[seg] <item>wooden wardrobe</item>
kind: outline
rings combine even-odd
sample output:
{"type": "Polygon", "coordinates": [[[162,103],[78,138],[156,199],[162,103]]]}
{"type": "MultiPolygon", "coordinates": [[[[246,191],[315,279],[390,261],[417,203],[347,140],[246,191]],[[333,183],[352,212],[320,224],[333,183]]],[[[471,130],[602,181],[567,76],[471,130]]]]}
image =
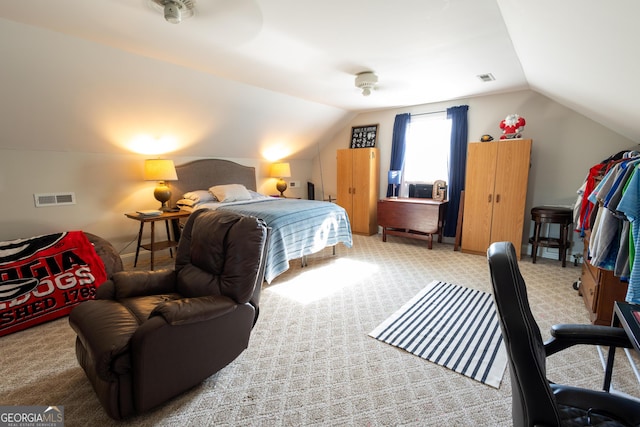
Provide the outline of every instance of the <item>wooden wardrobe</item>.
{"type": "Polygon", "coordinates": [[[377,204],[379,192],[379,150],[375,148],[355,148],[337,150],[337,203],[347,211],[353,233],[369,235],[377,234],[378,230],[377,219],[377,204]]]}
{"type": "Polygon", "coordinates": [[[525,208],[532,140],[528,139],[512,139],[487,142],[470,142],[468,148],[465,187],[465,194],[461,246],[463,252],[485,255],[491,243],[499,241],[509,241],[514,244],[518,258],[521,258],[522,239],[524,224],[525,208]]]}

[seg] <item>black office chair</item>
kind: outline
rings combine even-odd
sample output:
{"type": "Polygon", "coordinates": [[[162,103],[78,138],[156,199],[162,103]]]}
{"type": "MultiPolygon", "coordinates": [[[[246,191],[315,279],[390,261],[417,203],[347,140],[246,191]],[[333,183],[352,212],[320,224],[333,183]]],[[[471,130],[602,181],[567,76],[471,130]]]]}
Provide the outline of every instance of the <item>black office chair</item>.
{"type": "Polygon", "coordinates": [[[585,325],[554,325],[551,331],[552,337],[547,343],[543,343],[540,331],[530,310],[525,283],[519,271],[515,249],[510,242],[499,242],[491,244],[487,254],[495,301],[509,360],[512,389],[512,417],[514,426],[640,426],[640,402],[603,391],[598,391],[551,383],[546,378],[546,357],[576,344],[590,344],[631,348],[631,344],[624,330],[607,326],[585,325]]]}

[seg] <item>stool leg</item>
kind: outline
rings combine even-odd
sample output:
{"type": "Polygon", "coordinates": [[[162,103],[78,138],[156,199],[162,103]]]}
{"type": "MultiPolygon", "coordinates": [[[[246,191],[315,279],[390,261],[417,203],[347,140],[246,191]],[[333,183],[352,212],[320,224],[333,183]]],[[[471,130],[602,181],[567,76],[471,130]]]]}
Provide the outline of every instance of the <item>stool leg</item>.
{"type": "Polygon", "coordinates": [[[559,250],[559,258],[562,262],[562,268],[566,267],[566,252],[568,248],[568,229],[570,224],[562,224],[561,227],[561,232],[559,250]]]}
{"type": "Polygon", "coordinates": [[[538,246],[540,235],[541,223],[536,221],[534,229],[534,237],[532,245],[532,263],[536,263],[537,254],[538,246]]]}

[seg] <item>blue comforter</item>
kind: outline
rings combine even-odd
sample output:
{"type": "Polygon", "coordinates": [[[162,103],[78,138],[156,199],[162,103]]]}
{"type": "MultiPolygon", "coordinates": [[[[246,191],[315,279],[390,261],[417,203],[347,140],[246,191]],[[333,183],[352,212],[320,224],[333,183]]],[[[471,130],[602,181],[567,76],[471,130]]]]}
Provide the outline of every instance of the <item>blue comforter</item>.
{"type": "Polygon", "coordinates": [[[337,204],[319,201],[292,199],[274,199],[242,203],[238,202],[218,208],[253,216],[263,219],[272,230],[266,265],[265,279],[269,284],[276,277],[289,269],[289,260],[297,259],[318,252],[328,246],[333,246],[340,242],[348,247],[352,247],[352,236],[350,224],[346,211],[337,204]]]}

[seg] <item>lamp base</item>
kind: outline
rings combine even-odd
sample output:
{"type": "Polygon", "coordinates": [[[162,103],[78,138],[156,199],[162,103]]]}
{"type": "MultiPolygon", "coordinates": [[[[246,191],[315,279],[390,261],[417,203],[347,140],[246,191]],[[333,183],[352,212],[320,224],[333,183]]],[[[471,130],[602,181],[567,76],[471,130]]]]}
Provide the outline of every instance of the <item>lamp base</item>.
{"type": "Polygon", "coordinates": [[[161,202],[161,207],[158,209],[164,212],[169,211],[171,208],[167,204],[171,197],[171,192],[168,186],[164,182],[160,182],[154,191],[154,195],[155,199],[161,202]]]}
{"type": "Polygon", "coordinates": [[[388,198],[392,199],[396,199],[398,198],[398,194],[396,192],[396,184],[392,184],[392,193],[391,197],[388,198]]]}
{"type": "Polygon", "coordinates": [[[286,192],[287,186],[286,182],[282,179],[279,179],[276,186],[277,189],[280,193],[280,197],[286,198],[283,193],[284,193],[285,190],[286,192]]]}

